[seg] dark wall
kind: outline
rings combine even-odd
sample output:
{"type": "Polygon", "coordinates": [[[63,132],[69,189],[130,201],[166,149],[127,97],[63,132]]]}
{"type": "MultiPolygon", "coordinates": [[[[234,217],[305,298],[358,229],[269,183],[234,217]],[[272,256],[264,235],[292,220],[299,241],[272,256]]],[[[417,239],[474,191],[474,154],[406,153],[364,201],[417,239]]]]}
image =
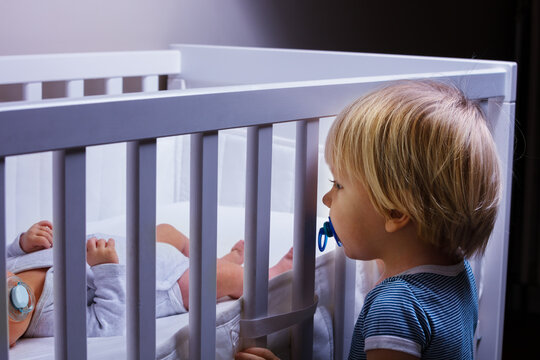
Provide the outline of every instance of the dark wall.
{"type": "Polygon", "coordinates": [[[516,6],[517,2],[513,0],[471,1],[458,0],[450,2],[423,0],[404,1],[400,0],[380,1],[353,0],[334,3],[323,1],[298,0],[279,5],[283,18],[282,26],[288,27],[288,37],[287,46],[295,48],[341,50],[405,54],[512,60],[514,56],[516,6]]]}
{"type": "Polygon", "coordinates": [[[276,5],[276,9],[283,14],[281,20],[287,36],[279,46],[295,48],[336,50],[506,60],[518,62],[518,88],[516,116],[516,137],[511,218],[503,358],[511,359],[526,358],[526,354],[535,353],[533,346],[540,337],[539,323],[540,317],[540,266],[539,221],[536,208],[540,201],[540,140],[539,113],[540,95],[539,90],[540,0],[523,0],[431,1],[425,0],[397,1],[340,1],[336,3],[321,1],[297,0],[276,5]]]}

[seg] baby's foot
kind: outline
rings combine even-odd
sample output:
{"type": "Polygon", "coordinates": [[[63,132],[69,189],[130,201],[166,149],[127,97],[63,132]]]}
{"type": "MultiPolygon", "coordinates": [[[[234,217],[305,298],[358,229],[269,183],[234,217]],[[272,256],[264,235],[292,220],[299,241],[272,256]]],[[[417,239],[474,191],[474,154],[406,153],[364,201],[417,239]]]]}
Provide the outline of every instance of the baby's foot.
{"type": "Polygon", "coordinates": [[[269,269],[269,278],[272,278],[280,274],[290,270],[292,269],[293,261],[293,248],[291,247],[287,253],[282,257],[278,263],[269,269]]]}
{"type": "Polygon", "coordinates": [[[244,240],[239,240],[232,248],[230,252],[222,257],[221,259],[240,265],[242,265],[244,261],[244,240]]]}

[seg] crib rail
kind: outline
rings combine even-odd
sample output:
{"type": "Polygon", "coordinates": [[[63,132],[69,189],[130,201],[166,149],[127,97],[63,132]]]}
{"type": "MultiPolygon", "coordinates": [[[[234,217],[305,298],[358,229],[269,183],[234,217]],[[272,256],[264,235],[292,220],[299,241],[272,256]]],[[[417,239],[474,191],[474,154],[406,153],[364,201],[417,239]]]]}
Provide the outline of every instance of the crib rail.
{"type": "MultiPolygon", "coordinates": [[[[402,77],[393,77],[348,79],[319,82],[315,81],[289,84],[275,84],[256,86],[243,86],[212,89],[188,89],[155,94],[131,94],[75,100],[49,100],[42,103],[31,103],[0,105],[0,125],[2,132],[0,147],[0,156],[5,156],[76,147],[138,140],[168,136],[220,130],[221,129],[259,125],[334,115],[360,94],[402,77]],[[71,136],[65,137],[67,131],[71,136]]],[[[471,98],[483,98],[504,97],[506,74],[501,68],[489,71],[485,70],[469,71],[464,73],[438,74],[430,79],[468,84],[466,90],[471,98]]]]}
{"type": "MultiPolygon", "coordinates": [[[[111,70],[106,96],[79,97],[84,94],[80,77],[67,72],[62,74],[72,98],[40,101],[40,82],[52,80],[47,75],[40,78],[29,77],[25,86],[26,102],[0,104],[0,190],[0,227],[0,276],[5,276],[5,157],[55,150],[55,218],[56,244],[63,252],[55,251],[55,273],[63,279],[54,300],[61,298],[66,306],[58,317],[57,358],[86,359],[85,322],[77,313],[84,313],[83,292],[67,291],[85,283],[84,275],[77,266],[84,263],[84,243],[67,243],[66,238],[84,236],[84,179],[85,147],[93,145],[128,142],[128,238],[133,239],[128,250],[128,358],[155,358],[155,316],[153,312],[155,287],[155,245],[142,239],[153,238],[155,229],[156,138],[192,133],[190,279],[190,358],[214,359],[215,336],[205,330],[215,327],[215,288],[202,286],[216,281],[217,167],[217,134],[219,130],[250,126],[246,216],[245,310],[243,315],[246,319],[265,317],[267,310],[267,301],[260,289],[267,288],[270,169],[272,124],[298,120],[296,172],[294,283],[298,289],[293,296],[294,308],[300,309],[313,302],[313,283],[316,198],[316,166],[318,118],[334,115],[359,95],[391,81],[406,78],[429,78],[457,83],[470,98],[485,99],[511,104],[515,96],[515,68],[509,64],[486,62],[472,70],[467,61],[454,61],[460,66],[447,68],[443,63],[420,72],[418,66],[383,74],[351,76],[350,72],[332,73],[322,78],[311,73],[283,83],[288,77],[242,79],[224,78],[213,83],[227,87],[193,88],[157,92],[157,74],[176,73],[189,84],[203,86],[211,84],[195,61],[194,54],[215,51],[211,48],[184,46],[177,50],[156,55],[170,57],[161,73],[143,74],[143,90],[153,93],[121,94],[120,76],[142,76],[129,69],[121,69],[96,56],[94,62],[104,61],[111,70]]],[[[355,291],[343,283],[335,289],[343,290],[343,307],[336,309],[338,333],[349,340],[352,322],[349,300],[355,291]]],[[[298,358],[311,352],[312,324],[307,320],[293,330],[293,356],[298,358]]],[[[497,113],[494,118],[503,118],[497,134],[504,140],[503,161],[511,165],[511,148],[505,126],[511,126],[511,118],[497,113]]],[[[281,54],[308,60],[319,54],[325,62],[338,58],[338,54],[277,51],[281,54]]],[[[503,299],[496,306],[500,314],[504,308],[504,271],[495,275],[498,283],[493,295],[503,299]]],[[[343,256],[336,268],[344,271],[343,282],[354,282],[354,270],[343,256]]],[[[506,235],[501,235],[494,259],[505,261],[506,235]]],[[[347,355],[347,340],[337,339],[336,352],[340,357],[347,355]]],[[[506,234],[508,200],[505,204],[505,215],[498,220],[501,234],[506,234]]],[[[0,312],[0,334],[6,332],[6,311],[0,312]]],[[[0,358],[7,358],[8,349],[4,339],[0,339],[0,358]]],[[[232,56],[244,50],[237,48],[215,48],[232,56]]],[[[243,53],[255,57],[269,53],[259,49],[243,53]]],[[[90,65],[75,57],[78,68],[90,65]]],[[[506,167],[506,187],[510,182],[510,168],[506,167]]],[[[22,82],[18,76],[0,82],[22,82]]],[[[348,57],[345,63],[352,64],[360,57],[348,57]]],[[[263,337],[254,340],[254,344],[265,345],[263,337]]],[[[6,308],[5,298],[0,298],[0,307],[6,308]]],[[[494,341],[493,347],[500,349],[500,339],[494,341]]]]}
{"type": "Polygon", "coordinates": [[[50,81],[63,81],[104,78],[108,79],[112,83],[123,77],[144,76],[179,73],[181,67],[179,51],[170,50],[157,50],[155,51],[113,52],[95,53],[53,54],[34,56],[6,56],[0,57],[0,84],[24,84],[29,88],[40,88],[37,84],[50,81]]]}
{"type": "Polygon", "coordinates": [[[180,44],[170,46],[182,53],[182,77],[190,87],[212,87],[228,85],[301,82],[305,81],[338,79],[392,77],[411,78],[416,74],[425,77],[430,77],[450,72],[467,74],[484,70],[491,72],[496,68],[503,70],[509,75],[504,91],[509,101],[514,101],[516,95],[513,78],[515,79],[515,66],[507,62],[434,57],[328,51],[307,51],[286,49],[231,47],[180,44]]]}

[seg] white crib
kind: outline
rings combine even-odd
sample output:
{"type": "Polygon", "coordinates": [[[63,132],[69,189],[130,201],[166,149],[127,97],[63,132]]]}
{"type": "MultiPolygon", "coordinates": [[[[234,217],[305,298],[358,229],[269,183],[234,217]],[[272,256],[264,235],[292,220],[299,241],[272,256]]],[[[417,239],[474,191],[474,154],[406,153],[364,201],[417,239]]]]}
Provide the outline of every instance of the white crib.
{"type": "MultiPolygon", "coordinates": [[[[218,169],[218,131],[247,127],[245,227],[246,251],[243,311],[240,331],[242,344],[266,344],[266,331],[253,338],[246,331],[264,323],[268,313],[268,278],[273,124],[296,121],[294,220],[294,259],[292,309],[302,320],[291,328],[291,359],[312,358],[315,250],[320,153],[319,119],[335,115],[347,104],[369,90],[398,79],[428,78],[456,83],[470,98],[481,99],[491,124],[504,170],[504,197],[493,235],[483,259],[472,262],[479,285],[480,308],[476,355],[479,360],[501,358],[504,311],[513,147],[514,112],[516,92],[516,65],[508,62],[314,51],[186,45],[172,45],[170,50],[141,52],[70,54],[0,57],[0,84],[22,84],[23,100],[0,103],[0,273],[5,276],[6,223],[6,160],[15,155],[53,151],[55,251],[54,255],[56,327],[54,345],[56,359],[85,359],[87,354],[84,308],[86,304],[84,242],[65,240],[85,237],[87,225],[85,202],[85,162],[86,146],[127,142],[127,236],[130,240],[127,252],[127,283],[128,289],[126,351],[128,359],[156,358],[156,325],[154,309],[155,269],[155,244],[144,239],[154,238],[156,219],[156,139],[176,135],[191,134],[190,260],[189,358],[215,359],[216,288],[202,285],[216,281],[218,169]],[[64,81],[65,98],[42,100],[42,82],[64,81]],[[85,80],[104,79],[104,95],[84,96],[85,80]],[[140,92],[122,94],[123,77],[141,76],[140,92]],[[168,90],[158,91],[159,75],[168,75],[168,90]]],[[[346,358],[355,319],[355,263],[338,250],[335,254],[335,287],[333,305],[334,359],[346,358]]],[[[0,358],[8,359],[6,297],[0,298],[0,358]]],[[[6,284],[0,281],[0,292],[6,292],[6,284]]],[[[278,320],[278,328],[292,325],[278,320]]]]}

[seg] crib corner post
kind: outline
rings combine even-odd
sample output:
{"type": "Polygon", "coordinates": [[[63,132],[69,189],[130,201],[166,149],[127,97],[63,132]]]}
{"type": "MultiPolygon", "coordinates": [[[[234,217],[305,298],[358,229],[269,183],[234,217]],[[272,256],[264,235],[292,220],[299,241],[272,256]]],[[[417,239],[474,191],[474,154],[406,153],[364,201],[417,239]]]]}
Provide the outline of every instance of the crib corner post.
{"type": "Polygon", "coordinates": [[[489,122],[493,125],[492,134],[496,144],[498,153],[501,163],[501,185],[503,190],[495,225],[486,248],[481,266],[481,282],[479,286],[479,304],[478,317],[479,323],[475,335],[477,343],[476,357],[480,359],[501,359],[502,357],[506,287],[508,258],[511,195],[512,191],[514,136],[515,106],[515,101],[503,101],[499,98],[488,99],[486,114],[489,122]]]}

